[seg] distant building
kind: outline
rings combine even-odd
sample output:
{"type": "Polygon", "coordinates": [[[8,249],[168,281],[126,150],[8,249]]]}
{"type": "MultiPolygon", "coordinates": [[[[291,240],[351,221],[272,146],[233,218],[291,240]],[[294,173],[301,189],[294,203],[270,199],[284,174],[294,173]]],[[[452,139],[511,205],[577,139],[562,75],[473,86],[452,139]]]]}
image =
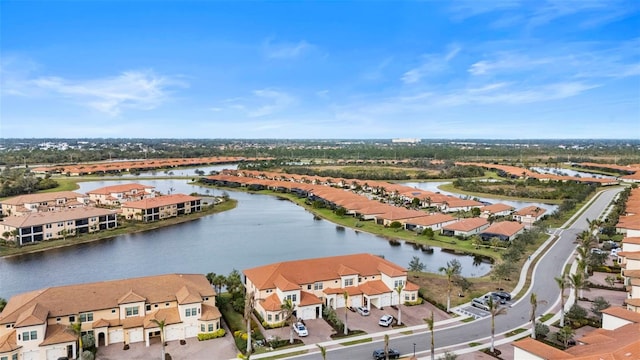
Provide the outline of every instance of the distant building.
{"type": "Polygon", "coordinates": [[[532,227],[534,223],[542,219],[547,210],[536,206],[529,206],[516,211],[512,216],[513,220],[521,223],[527,228],[532,227]]]}
{"type": "Polygon", "coordinates": [[[165,341],[173,341],[196,337],[200,333],[212,332],[221,328],[220,320],[221,315],[216,306],[216,293],[203,274],[170,274],[164,275],[47,288],[21,294],[12,297],[0,315],[0,359],[57,359],[61,357],[76,358],[77,335],[69,330],[70,324],[80,322],[82,334],[93,334],[97,348],[111,344],[126,344],[144,342],[148,347],[151,338],[160,338],[160,329],[153,320],[165,321],[165,341]]]}
{"type": "Polygon", "coordinates": [[[0,202],[2,214],[9,216],[12,215],[16,216],[29,214],[30,213],[52,211],[87,206],[89,203],[89,197],[80,193],[69,191],[61,191],[57,192],[53,192],[30,194],[17,196],[4,200],[0,202]]]}
{"type": "Polygon", "coordinates": [[[170,195],[160,196],[132,202],[128,202],[122,205],[122,213],[125,218],[130,219],[147,222],[160,220],[164,219],[201,211],[201,198],[182,194],[174,194],[170,195]]]}
{"type": "Polygon", "coordinates": [[[484,242],[496,237],[503,241],[510,241],[514,240],[517,236],[523,232],[525,228],[524,225],[517,222],[509,221],[503,221],[494,223],[480,233],[480,236],[484,242]]]}
{"type": "Polygon", "coordinates": [[[417,138],[394,138],[396,139],[392,139],[392,143],[409,143],[413,144],[420,143],[421,141],[421,139],[417,138]]]}
{"type": "Polygon", "coordinates": [[[133,183],[129,183],[127,184],[116,185],[99,188],[88,192],[89,198],[97,204],[111,206],[116,206],[123,203],[141,200],[155,197],[156,192],[154,187],[150,186],[133,183]]]}

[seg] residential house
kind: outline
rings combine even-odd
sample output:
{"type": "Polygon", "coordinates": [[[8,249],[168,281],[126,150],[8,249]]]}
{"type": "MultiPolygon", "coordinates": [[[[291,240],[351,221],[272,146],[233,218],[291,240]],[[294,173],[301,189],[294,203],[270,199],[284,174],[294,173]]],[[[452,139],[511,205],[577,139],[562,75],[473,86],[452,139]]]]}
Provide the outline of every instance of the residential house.
{"type": "Polygon", "coordinates": [[[494,223],[480,233],[480,237],[485,241],[495,237],[499,238],[502,241],[510,241],[514,240],[517,236],[523,232],[525,228],[524,225],[517,222],[509,221],[503,221],[494,223]]]}
{"type": "Polygon", "coordinates": [[[52,240],[69,236],[96,232],[117,227],[117,218],[116,213],[112,210],[90,207],[82,207],[57,211],[32,213],[26,215],[6,217],[0,224],[0,234],[6,239],[12,240],[20,245],[24,245],[41,241],[52,240]]]}
{"type": "Polygon", "coordinates": [[[513,220],[518,222],[522,224],[527,228],[531,228],[535,222],[541,220],[544,215],[546,211],[545,209],[535,206],[530,206],[517,210],[512,216],[513,220]]]}
{"type": "Polygon", "coordinates": [[[127,183],[99,188],[88,192],[89,198],[97,204],[108,206],[117,206],[124,203],[146,199],[155,197],[156,192],[154,187],[135,183],[127,183]]]}
{"type": "Polygon", "coordinates": [[[622,242],[622,250],[617,253],[619,263],[621,267],[621,273],[627,292],[627,299],[625,299],[625,303],[628,310],[640,312],[640,237],[625,237],[622,242]]]}
{"type": "Polygon", "coordinates": [[[295,307],[295,316],[300,319],[311,319],[322,318],[322,305],[335,309],[339,308],[364,306],[369,309],[373,306],[379,308],[418,300],[418,286],[407,281],[407,270],[380,257],[369,254],[356,254],[340,256],[281,262],[244,270],[244,284],[248,293],[253,293],[255,298],[262,300],[256,302],[255,309],[268,324],[275,324],[283,322],[281,306],[286,298],[291,300],[295,307]],[[403,286],[399,296],[396,289],[403,286]],[[346,304],[343,293],[348,293],[346,304]]]}
{"type": "Polygon", "coordinates": [[[621,308],[608,308],[603,311],[603,327],[589,332],[577,340],[577,344],[565,350],[561,350],[529,337],[513,343],[515,360],[581,360],[604,359],[640,359],[640,315],[621,308]]]}
{"type": "Polygon", "coordinates": [[[480,217],[485,218],[494,217],[492,218],[507,216],[511,215],[511,214],[515,208],[509,205],[500,203],[488,205],[480,208],[480,217]]]}
{"type": "Polygon", "coordinates": [[[143,342],[149,347],[150,340],[160,338],[160,328],[152,320],[165,321],[165,341],[176,341],[195,337],[199,334],[213,332],[220,328],[220,314],[215,301],[216,293],[203,274],[168,274],[155,276],[47,288],[17,295],[10,298],[5,308],[0,315],[0,359],[57,359],[61,357],[75,358],[77,336],[69,330],[70,324],[80,322],[82,334],[93,334],[98,348],[112,344],[127,344],[143,342]]]}
{"type": "Polygon", "coordinates": [[[475,207],[483,207],[484,205],[483,203],[470,199],[463,199],[452,196],[450,196],[439,205],[439,210],[442,212],[448,213],[460,211],[469,211],[475,207]]]}
{"type": "Polygon", "coordinates": [[[146,222],[155,221],[201,211],[201,198],[183,194],[173,194],[149,198],[137,201],[129,202],[122,205],[122,213],[125,218],[146,222]]]}
{"type": "Polygon", "coordinates": [[[473,235],[478,234],[488,228],[489,226],[487,219],[478,217],[479,218],[468,218],[446,225],[442,229],[442,234],[448,236],[457,236],[465,238],[469,237],[473,235]]]}
{"type": "Polygon", "coordinates": [[[54,192],[30,194],[17,196],[4,200],[0,202],[1,208],[1,213],[8,216],[12,215],[17,216],[38,212],[55,211],[72,208],[88,206],[89,202],[89,197],[80,193],[69,191],[54,192]]]}
{"type": "Polygon", "coordinates": [[[438,232],[445,226],[449,224],[453,223],[457,221],[453,216],[446,214],[442,214],[437,213],[429,215],[403,220],[404,227],[406,230],[410,230],[418,232],[422,232],[425,228],[431,228],[434,232],[438,232]]]}

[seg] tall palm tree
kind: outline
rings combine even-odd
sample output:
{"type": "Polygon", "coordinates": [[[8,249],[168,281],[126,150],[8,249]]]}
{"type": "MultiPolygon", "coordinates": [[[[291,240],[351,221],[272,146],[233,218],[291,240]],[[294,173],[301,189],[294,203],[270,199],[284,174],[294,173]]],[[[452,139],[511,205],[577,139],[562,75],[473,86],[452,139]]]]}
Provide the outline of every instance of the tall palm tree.
{"type": "Polygon", "coordinates": [[[69,329],[78,337],[78,341],[77,356],[79,356],[82,352],[82,346],[83,348],[82,339],[82,334],[81,336],[82,330],[82,323],[81,323],[78,318],[78,321],[69,325],[69,329]]]}
{"type": "Polygon", "coordinates": [[[323,360],[326,360],[326,347],[322,346],[318,344],[315,345],[319,348],[319,349],[323,360]]]}
{"type": "Polygon", "coordinates": [[[253,291],[248,291],[246,294],[244,314],[244,317],[246,321],[247,343],[246,350],[246,354],[250,354],[252,350],[252,344],[251,337],[252,333],[251,322],[251,315],[254,309],[255,305],[255,299],[253,291]]]}
{"type": "Polygon", "coordinates": [[[294,305],[291,299],[285,298],[282,304],[281,305],[281,310],[283,315],[283,319],[286,324],[289,324],[290,328],[290,342],[292,345],[294,341],[293,338],[293,324],[291,324],[291,320],[293,317],[294,305]]]}
{"type": "Polygon", "coordinates": [[[532,327],[532,333],[531,337],[536,340],[536,323],[535,319],[536,315],[537,305],[540,304],[546,303],[546,301],[544,300],[537,301],[537,294],[532,292],[530,296],[531,311],[530,315],[530,319],[532,327]]]}
{"type": "Polygon", "coordinates": [[[384,350],[385,360],[389,360],[389,336],[390,335],[386,334],[384,336],[384,350]]]}
{"type": "Polygon", "coordinates": [[[348,326],[347,319],[348,321],[347,315],[349,310],[347,306],[348,298],[349,296],[347,291],[344,291],[343,293],[345,312],[344,333],[344,335],[348,335],[348,326]]]}
{"type": "Polygon", "coordinates": [[[564,294],[567,283],[566,275],[564,274],[560,277],[556,277],[554,278],[560,289],[561,309],[560,316],[560,328],[564,327],[565,301],[565,296],[564,294]]]}
{"type": "Polygon", "coordinates": [[[584,276],[581,272],[574,273],[576,274],[571,274],[568,278],[568,282],[573,288],[576,303],[578,299],[582,297],[582,290],[589,290],[587,282],[584,276]]]}
{"type": "Polygon", "coordinates": [[[590,249],[589,247],[581,246],[579,246],[576,250],[578,254],[579,258],[578,263],[578,269],[585,274],[588,274],[589,269],[588,266],[589,253],[590,249]]]}
{"type": "Polygon", "coordinates": [[[430,317],[426,319],[427,324],[430,332],[431,334],[431,339],[430,348],[431,360],[435,360],[435,356],[434,335],[434,315],[432,310],[430,316],[430,317]]]}
{"type": "Polygon", "coordinates": [[[401,309],[401,293],[404,287],[403,283],[394,288],[398,295],[398,325],[401,325],[401,314],[402,316],[401,309]]]}
{"type": "Polygon", "coordinates": [[[458,260],[453,260],[448,262],[446,267],[440,267],[438,272],[444,272],[447,278],[447,312],[451,311],[450,310],[451,296],[451,292],[454,278],[460,273],[460,268],[458,260]]]}
{"type": "Polygon", "coordinates": [[[161,350],[161,360],[165,360],[166,355],[165,354],[165,324],[166,326],[165,320],[151,319],[151,322],[158,326],[160,330],[161,340],[161,345],[162,343],[161,350]]]}
{"type": "Polygon", "coordinates": [[[495,351],[494,343],[495,335],[495,317],[498,315],[505,314],[507,310],[506,308],[500,307],[498,302],[494,302],[492,297],[490,295],[488,302],[489,309],[491,316],[491,345],[490,350],[493,354],[495,351]]]}

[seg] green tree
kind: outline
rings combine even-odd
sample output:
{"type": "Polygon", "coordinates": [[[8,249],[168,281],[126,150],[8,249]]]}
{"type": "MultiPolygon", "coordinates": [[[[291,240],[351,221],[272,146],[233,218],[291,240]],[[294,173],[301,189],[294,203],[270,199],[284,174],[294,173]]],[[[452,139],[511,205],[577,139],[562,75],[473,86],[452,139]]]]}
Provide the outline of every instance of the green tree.
{"type": "Polygon", "coordinates": [[[346,215],[347,211],[344,207],[337,207],[335,211],[335,214],[340,217],[344,217],[346,215]]]}
{"type": "Polygon", "coordinates": [[[565,349],[568,348],[568,343],[574,334],[574,330],[569,326],[566,326],[562,328],[557,332],[557,339],[563,343],[565,349]]]}
{"type": "Polygon", "coordinates": [[[481,237],[476,234],[473,234],[471,238],[471,244],[476,248],[474,249],[479,249],[483,242],[481,238],[481,237]]]}
{"type": "Polygon", "coordinates": [[[327,351],[326,347],[322,346],[318,344],[315,345],[319,348],[319,349],[323,360],[326,360],[326,355],[327,351]]]}
{"type": "Polygon", "coordinates": [[[389,360],[389,336],[390,335],[386,334],[384,336],[384,350],[385,360],[389,360]]]}
{"type": "Polygon", "coordinates": [[[557,284],[560,289],[561,311],[560,312],[560,327],[564,327],[565,317],[565,295],[564,295],[567,284],[568,285],[567,281],[566,276],[564,273],[561,277],[556,277],[554,278],[557,284]]]}
{"type": "Polygon", "coordinates": [[[344,308],[345,314],[344,331],[344,335],[348,335],[348,321],[347,323],[348,317],[348,300],[349,296],[347,291],[344,291],[343,294],[344,301],[344,305],[345,309],[344,308]]]}
{"type": "Polygon", "coordinates": [[[451,311],[450,310],[451,298],[451,292],[453,284],[455,277],[459,276],[461,272],[461,266],[460,262],[456,259],[447,262],[447,267],[440,267],[438,272],[443,272],[447,278],[447,312],[451,311]]]}
{"type": "Polygon", "coordinates": [[[76,356],[79,356],[82,352],[83,348],[82,337],[81,335],[82,331],[82,323],[81,323],[78,318],[78,321],[69,325],[69,329],[77,336],[78,340],[78,347],[76,352],[76,356]]]}
{"type": "Polygon", "coordinates": [[[389,228],[396,230],[396,231],[402,228],[402,224],[398,221],[394,221],[390,223],[389,228]]]}
{"type": "Polygon", "coordinates": [[[0,313],[2,312],[7,303],[7,300],[5,299],[0,297],[0,313]]]}
{"type": "Polygon", "coordinates": [[[502,242],[498,237],[492,237],[490,240],[490,244],[494,251],[498,251],[497,250],[500,246],[501,248],[502,242]]]}
{"type": "Polygon", "coordinates": [[[605,299],[601,296],[599,296],[594,299],[592,303],[591,310],[599,319],[602,317],[602,310],[606,309],[610,307],[610,303],[605,299]]]}
{"type": "Polygon", "coordinates": [[[423,235],[429,239],[434,239],[435,235],[434,231],[429,226],[422,231],[422,235],[423,235]]]}
{"type": "Polygon", "coordinates": [[[491,278],[498,281],[498,286],[499,288],[503,279],[508,279],[515,270],[515,265],[511,262],[505,261],[495,266],[491,274],[491,278]]]}
{"type": "Polygon", "coordinates": [[[225,285],[227,280],[225,276],[221,274],[218,275],[217,274],[213,280],[213,283],[212,283],[215,287],[216,292],[219,293],[222,291],[222,286],[224,286],[225,285]]]}
{"type": "Polygon", "coordinates": [[[165,328],[166,324],[165,319],[160,320],[153,318],[155,319],[151,319],[151,322],[155,324],[160,329],[161,343],[161,360],[165,360],[166,355],[165,354],[165,328]]]}
{"type": "Polygon", "coordinates": [[[246,354],[251,354],[252,350],[253,350],[252,346],[252,342],[251,338],[252,334],[251,319],[251,315],[254,309],[256,300],[253,291],[247,291],[246,294],[244,314],[244,318],[246,322],[247,344],[246,350],[246,354]]]}
{"type": "Polygon", "coordinates": [[[431,360],[435,360],[435,354],[434,333],[434,314],[431,310],[430,317],[426,319],[427,324],[431,335],[430,344],[430,350],[431,360]]]}
{"type": "Polygon", "coordinates": [[[479,217],[481,213],[481,212],[480,208],[476,207],[475,207],[471,209],[471,213],[473,217],[479,217]]]}
{"type": "Polygon", "coordinates": [[[425,264],[420,261],[419,257],[413,255],[412,259],[409,264],[408,269],[409,271],[414,272],[421,272],[425,269],[425,264]]]}
{"type": "Polygon", "coordinates": [[[395,290],[398,295],[398,325],[400,325],[402,324],[401,319],[401,314],[402,316],[401,309],[402,302],[401,295],[402,291],[404,287],[404,284],[399,284],[395,289],[395,290]]]}
{"type": "Polygon", "coordinates": [[[494,302],[492,297],[490,295],[488,302],[489,309],[491,317],[491,345],[490,349],[491,353],[495,353],[494,341],[495,339],[495,317],[498,315],[505,314],[508,309],[500,307],[498,302],[494,302]]]}
{"type": "Polygon", "coordinates": [[[542,304],[547,302],[544,300],[537,300],[537,294],[532,292],[530,296],[530,300],[531,310],[530,314],[531,328],[532,329],[531,336],[534,339],[536,339],[536,312],[538,304],[542,304]]]}
{"type": "Polygon", "coordinates": [[[287,298],[285,298],[282,303],[280,309],[281,309],[283,321],[290,326],[290,337],[289,341],[292,345],[294,341],[293,336],[293,325],[292,323],[294,307],[295,307],[291,299],[287,298]]]}
{"type": "Polygon", "coordinates": [[[588,283],[584,277],[583,273],[579,272],[572,274],[568,277],[568,282],[571,286],[573,288],[575,301],[577,302],[582,296],[582,290],[589,290],[588,283]]]}

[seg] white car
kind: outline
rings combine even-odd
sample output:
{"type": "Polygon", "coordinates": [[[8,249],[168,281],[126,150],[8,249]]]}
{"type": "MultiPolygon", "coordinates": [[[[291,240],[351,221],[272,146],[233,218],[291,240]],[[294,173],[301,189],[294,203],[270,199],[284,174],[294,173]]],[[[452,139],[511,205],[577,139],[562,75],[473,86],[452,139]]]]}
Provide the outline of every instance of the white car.
{"type": "Polygon", "coordinates": [[[356,309],[359,314],[363,316],[368,316],[370,314],[369,310],[365,307],[363,307],[361,306],[356,309]]]}
{"type": "Polygon", "coordinates": [[[386,314],[380,318],[380,319],[378,324],[381,326],[388,327],[392,324],[394,319],[393,316],[386,314]]]}
{"type": "Polygon", "coordinates": [[[300,323],[302,322],[298,322],[294,324],[294,331],[296,332],[299,337],[303,337],[308,336],[308,331],[304,324],[300,323]]]}

